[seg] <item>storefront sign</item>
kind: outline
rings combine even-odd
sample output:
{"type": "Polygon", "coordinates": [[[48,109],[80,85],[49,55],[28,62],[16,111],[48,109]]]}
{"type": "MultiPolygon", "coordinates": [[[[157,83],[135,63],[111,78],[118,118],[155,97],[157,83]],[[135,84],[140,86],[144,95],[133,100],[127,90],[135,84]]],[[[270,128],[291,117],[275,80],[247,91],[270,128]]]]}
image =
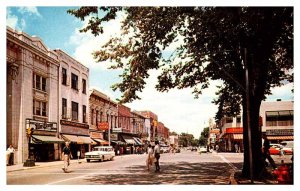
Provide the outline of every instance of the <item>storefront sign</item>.
{"type": "Polygon", "coordinates": [[[88,124],[73,122],[74,121],[60,120],[60,124],[63,125],[71,126],[83,128],[89,128],[89,125],[88,124]]]}
{"type": "Polygon", "coordinates": [[[33,128],[34,130],[49,131],[57,131],[57,123],[51,122],[47,122],[34,120],[30,119],[26,119],[25,123],[26,125],[26,129],[33,128]]]}
{"type": "Polygon", "coordinates": [[[90,132],[90,137],[92,138],[99,139],[103,139],[103,133],[95,132],[90,132]]]}
{"type": "Polygon", "coordinates": [[[122,128],[113,128],[112,131],[118,133],[122,132],[122,128]]]}
{"type": "Polygon", "coordinates": [[[239,127],[235,128],[226,128],[226,133],[243,133],[243,128],[242,127],[239,127]]]}
{"type": "Polygon", "coordinates": [[[113,133],[111,134],[110,135],[110,140],[115,141],[119,140],[118,139],[118,134],[113,133]]]}
{"type": "Polygon", "coordinates": [[[271,130],[266,130],[266,135],[287,135],[285,136],[290,135],[294,135],[294,133],[293,129],[269,129],[271,130]]]}
{"type": "Polygon", "coordinates": [[[107,122],[101,122],[99,123],[98,124],[98,130],[108,130],[109,128],[109,123],[107,122]]]}

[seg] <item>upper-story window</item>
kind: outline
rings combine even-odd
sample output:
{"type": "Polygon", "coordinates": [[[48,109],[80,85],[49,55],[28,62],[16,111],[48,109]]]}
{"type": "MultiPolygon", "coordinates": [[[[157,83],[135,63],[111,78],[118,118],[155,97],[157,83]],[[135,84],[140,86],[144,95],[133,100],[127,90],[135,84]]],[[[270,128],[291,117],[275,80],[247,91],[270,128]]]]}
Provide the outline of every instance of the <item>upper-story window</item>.
{"type": "Polygon", "coordinates": [[[63,85],[67,85],[67,70],[64,68],[62,68],[62,83],[63,85]]]}
{"type": "Polygon", "coordinates": [[[226,117],[226,123],[233,123],[233,117],[226,117]]]}
{"type": "Polygon", "coordinates": [[[72,101],[72,120],[74,120],[78,121],[78,103],[72,101]]]}
{"type": "Polygon", "coordinates": [[[241,123],[241,116],[237,116],[236,118],[236,122],[239,123],[241,123]]]}
{"type": "Polygon", "coordinates": [[[83,114],[82,112],[83,116],[83,123],[84,123],[88,122],[86,120],[86,107],[87,106],[83,105],[83,114]]]}
{"type": "Polygon", "coordinates": [[[36,89],[41,90],[46,92],[46,84],[47,86],[46,78],[41,76],[37,74],[33,74],[33,88],[36,89]]]}
{"type": "Polygon", "coordinates": [[[47,115],[47,103],[45,102],[40,101],[36,100],[33,100],[33,115],[44,116],[46,117],[47,115]]]}
{"type": "Polygon", "coordinates": [[[67,118],[67,99],[63,98],[62,99],[62,118],[65,119],[67,118]]]}
{"type": "Polygon", "coordinates": [[[84,79],[82,79],[82,93],[85,94],[86,94],[86,80],[84,79]]]}
{"type": "Polygon", "coordinates": [[[72,89],[78,90],[78,76],[72,73],[71,74],[71,78],[72,82],[71,80],[71,85],[72,89]]]}

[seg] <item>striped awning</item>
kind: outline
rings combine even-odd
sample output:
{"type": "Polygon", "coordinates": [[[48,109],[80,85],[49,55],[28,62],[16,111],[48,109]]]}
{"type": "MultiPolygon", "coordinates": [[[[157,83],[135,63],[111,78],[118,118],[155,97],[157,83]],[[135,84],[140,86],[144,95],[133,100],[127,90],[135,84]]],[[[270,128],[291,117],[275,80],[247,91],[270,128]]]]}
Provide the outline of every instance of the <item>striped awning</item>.
{"type": "Polygon", "coordinates": [[[93,138],[93,140],[101,144],[102,145],[109,145],[109,142],[107,141],[106,140],[93,138]]]}
{"type": "Polygon", "coordinates": [[[236,140],[243,140],[243,134],[233,134],[233,139],[236,140]]]}
{"type": "Polygon", "coordinates": [[[64,134],[63,133],[62,138],[65,139],[67,141],[79,144],[96,144],[95,141],[93,141],[90,137],[86,136],[69,135],[64,134]]]}
{"type": "Polygon", "coordinates": [[[32,135],[32,142],[35,143],[64,143],[64,140],[58,138],[54,136],[37,135],[32,135]]]}
{"type": "Polygon", "coordinates": [[[266,137],[270,140],[294,140],[294,136],[268,136],[266,137]]]}

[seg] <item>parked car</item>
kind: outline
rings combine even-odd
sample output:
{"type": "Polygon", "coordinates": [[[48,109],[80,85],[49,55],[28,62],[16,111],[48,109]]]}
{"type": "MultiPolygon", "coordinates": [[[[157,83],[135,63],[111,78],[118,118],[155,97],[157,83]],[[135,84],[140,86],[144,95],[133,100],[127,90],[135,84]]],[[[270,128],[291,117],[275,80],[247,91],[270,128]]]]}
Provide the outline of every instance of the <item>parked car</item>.
{"type": "Polygon", "coordinates": [[[85,158],[89,163],[92,160],[98,160],[102,162],[102,161],[107,160],[113,160],[114,156],[115,158],[115,153],[113,147],[111,146],[96,146],[98,147],[94,147],[93,151],[85,153],[85,158]]]}
{"type": "Polygon", "coordinates": [[[285,154],[293,154],[294,142],[295,141],[284,141],[280,143],[282,144],[280,145],[283,145],[282,151],[283,150],[285,154]]]}
{"type": "Polygon", "coordinates": [[[280,154],[280,150],[284,147],[282,145],[278,144],[270,144],[270,150],[269,148],[270,155],[279,155],[280,154]]]}
{"type": "Polygon", "coordinates": [[[197,151],[197,147],[192,147],[191,151],[197,151]]]}
{"type": "Polygon", "coordinates": [[[200,147],[199,149],[199,153],[207,153],[207,148],[205,147],[200,147]]]}

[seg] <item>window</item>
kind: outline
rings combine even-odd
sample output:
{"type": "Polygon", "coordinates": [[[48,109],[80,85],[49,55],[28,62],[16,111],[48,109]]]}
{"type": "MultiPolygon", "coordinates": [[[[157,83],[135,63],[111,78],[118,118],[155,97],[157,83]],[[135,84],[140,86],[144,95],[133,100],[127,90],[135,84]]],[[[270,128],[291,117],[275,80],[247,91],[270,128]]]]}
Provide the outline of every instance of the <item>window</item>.
{"type": "Polygon", "coordinates": [[[84,79],[82,79],[82,93],[85,94],[86,94],[86,80],[84,79]]]}
{"type": "Polygon", "coordinates": [[[46,84],[47,86],[46,78],[36,74],[33,74],[33,88],[36,89],[41,90],[45,92],[46,92],[46,84]]]}
{"type": "Polygon", "coordinates": [[[293,111],[291,110],[286,110],[284,111],[266,111],[266,126],[288,126],[293,125],[293,111]]]}
{"type": "Polygon", "coordinates": [[[62,68],[62,83],[63,85],[67,85],[67,70],[64,68],[62,68]]]}
{"type": "Polygon", "coordinates": [[[72,73],[71,76],[72,81],[71,84],[72,89],[78,90],[78,76],[72,73]]]}
{"type": "Polygon", "coordinates": [[[91,124],[94,125],[94,109],[92,109],[91,112],[91,124]]]}
{"type": "Polygon", "coordinates": [[[78,121],[78,103],[72,101],[72,120],[74,120],[78,121]]]}
{"type": "Polygon", "coordinates": [[[83,123],[86,123],[86,107],[87,106],[83,105],[83,123]]]}
{"type": "Polygon", "coordinates": [[[47,102],[37,101],[39,100],[33,100],[33,115],[44,116],[46,117],[47,115],[47,102]]]}
{"type": "MultiPolygon", "coordinates": [[[[98,118],[99,112],[100,111],[96,110],[96,126],[98,126],[98,118]]],[[[101,122],[101,121],[100,120],[100,122],[101,122]]]]}
{"type": "Polygon", "coordinates": [[[67,99],[63,98],[62,99],[62,118],[65,119],[67,118],[67,99]]]}
{"type": "Polygon", "coordinates": [[[231,117],[226,117],[226,123],[232,123],[233,122],[233,118],[231,117]]]}

